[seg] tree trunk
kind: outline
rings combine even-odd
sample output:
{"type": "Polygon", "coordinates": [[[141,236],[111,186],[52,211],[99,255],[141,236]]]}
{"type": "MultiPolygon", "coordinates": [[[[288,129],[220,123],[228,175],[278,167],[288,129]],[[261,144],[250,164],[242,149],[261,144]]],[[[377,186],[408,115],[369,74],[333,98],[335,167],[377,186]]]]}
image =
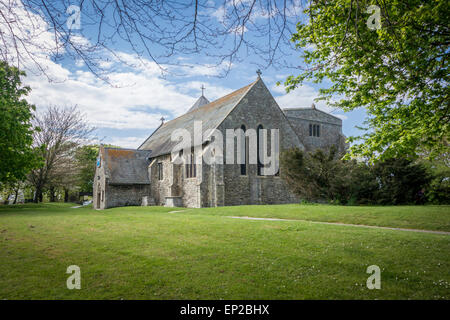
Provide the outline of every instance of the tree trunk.
{"type": "Polygon", "coordinates": [[[42,189],[41,186],[37,186],[36,189],[33,201],[35,202],[33,203],[37,203],[42,202],[43,197],[42,193],[42,189]]]}
{"type": "Polygon", "coordinates": [[[15,191],[15,196],[13,204],[17,204],[17,200],[19,191],[19,189],[18,187],[15,191]]]}
{"type": "Polygon", "coordinates": [[[68,189],[64,189],[64,201],[66,204],[69,200],[69,191],[68,189]]]}
{"type": "Polygon", "coordinates": [[[6,205],[10,204],[9,203],[9,198],[11,194],[8,193],[6,196],[4,203],[6,205]]]}
{"type": "Polygon", "coordinates": [[[56,187],[52,186],[49,188],[50,196],[50,202],[55,202],[56,198],[55,200],[55,188],[56,187]]]}

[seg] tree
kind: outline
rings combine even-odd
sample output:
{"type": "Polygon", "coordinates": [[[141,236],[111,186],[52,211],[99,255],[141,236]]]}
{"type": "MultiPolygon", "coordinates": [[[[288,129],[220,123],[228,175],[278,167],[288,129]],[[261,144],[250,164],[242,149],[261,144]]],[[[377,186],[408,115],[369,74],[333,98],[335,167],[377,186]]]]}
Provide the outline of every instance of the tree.
{"type": "Polygon", "coordinates": [[[450,158],[449,154],[443,154],[431,160],[423,158],[419,160],[427,169],[432,177],[429,185],[425,192],[427,200],[431,203],[436,204],[450,204],[450,158]]]}
{"type": "Polygon", "coordinates": [[[79,171],[78,175],[77,184],[81,192],[93,192],[93,182],[95,174],[96,166],[96,161],[98,154],[99,150],[98,146],[90,145],[86,145],[78,148],[75,155],[77,166],[79,171]]]}
{"type": "Polygon", "coordinates": [[[38,165],[38,158],[32,146],[33,138],[33,130],[31,122],[32,116],[32,111],[36,109],[23,98],[29,93],[30,88],[22,85],[20,77],[26,74],[14,67],[8,66],[7,63],[0,61],[0,184],[11,183],[24,179],[26,175],[30,170],[38,165]]]}
{"type": "Polygon", "coordinates": [[[44,162],[42,166],[32,171],[29,176],[29,180],[35,188],[35,193],[34,202],[42,201],[43,192],[46,187],[50,189],[51,198],[55,187],[60,186],[66,186],[75,183],[75,174],[76,170],[74,156],[76,150],[78,146],[89,141],[93,128],[89,126],[81,113],[77,110],[76,106],[67,108],[59,108],[55,106],[49,106],[45,114],[35,117],[34,122],[35,126],[41,129],[34,134],[34,143],[36,147],[41,147],[41,152],[44,162]]]}
{"type": "Polygon", "coordinates": [[[166,64],[178,64],[178,59],[169,59],[178,54],[199,54],[212,60],[212,65],[223,65],[227,72],[233,63],[247,56],[258,56],[263,58],[266,65],[276,64],[285,65],[286,50],[293,47],[289,40],[299,16],[302,1],[288,0],[282,2],[274,0],[250,1],[225,0],[217,2],[206,0],[180,1],[173,0],[163,1],[144,1],[138,0],[116,1],[109,0],[95,1],[69,1],[21,0],[0,2],[0,55],[4,61],[14,61],[20,66],[25,65],[46,74],[46,69],[42,59],[46,54],[54,59],[61,59],[64,55],[83,62],[91,72],[103,79],[107,78],[98,55],[108,53],[111,58],[121,60],[121,56],[115,52],[114,47],[119,42],[124,52],[132,52],[140,58],[144,57],[156,63],[164,73],[166,64]]]}
{"type": "Polygon", "coordinates": [[[326,201],[338,204],[411,204],[419,201],[423,203],[425,199],[424,191],[427,190],[432,177],[429,170],[420,162],[415,162],[410,159],[402,158],[395,159],[391,158],[372,163],[353,160],[342,160],[332,147],[327,153],[319,149],[312,152],[304,152],[295,148],[283,152],[281,156],[281,176],[286,180],[292,191],[302,199],[313,201],[326,201]],[[417,199],[420,194],[421,199],[417,199]]]}
{"type": "Polygon", "coordinates": [[[310,18],[305,22],[299,22],[292,38],[298,48],[303,48],[302,58],[306,66],[299,75],[287,77],[285,84],[288,91],[293,90],[306,81],[320,82],[330,80],[332,85],[320,91],[320,97],[336,107],[347,111],[363,107],[367,109],[366,132],[359,137],[351,137],[349,142],[356,142],[351,146],[349,156],[363,156],[371,159],[410,156],[426,151],[431,158],[449,149],[447,143],[450,131],[449,75],[448,71],[450,35],[448,20],[450,13],[448,2],[443,0],[371,1],[340,0],[336,1],[311,1],[305,12],[310,18]]]}
{"type": "Polygon", "coordinates": [[[336,198],[336,189],[333,185],[339,175],[343,172],[341,164],[337,157],[336,148],[332,147],[327,154],[318,148],[315,152],[304,152],[297,148],[289,149],[281,154],[281,175],[287,182],[295,193],[302,198],[311,201],[334,199],[336,198]]]}
{"type": "Polygon", "coordinates": [[[374,164],[373,169],[376,179],[379,184],[379,187],[375,198],[379,204],[411,204],[416,202],[418,194],[421,190],[425,190],[431,180],[431,176],[424,165],[420,163],[414,163],[411,159],[402,158],[394,159],[390,158],[383,161],[380,161],[374,164]]]}

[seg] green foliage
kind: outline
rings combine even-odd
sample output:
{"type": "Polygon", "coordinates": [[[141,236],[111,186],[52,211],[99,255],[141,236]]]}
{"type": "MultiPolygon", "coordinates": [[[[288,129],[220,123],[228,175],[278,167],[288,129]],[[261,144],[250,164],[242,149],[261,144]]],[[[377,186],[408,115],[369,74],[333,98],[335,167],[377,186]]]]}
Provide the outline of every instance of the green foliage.
{"type": "Polygon", "coordinates": [[[93,183],[96,167],[96,161],[99,149],[98,146],[92,145],[86,145],[78,148],[75,155],[76,163],[79,171],[78,176],[78,180],[77,184],[80,192],[92,192],[93,188],[93,183]]]}
{"type": "Polygon", "coordinates": [[[281,159],[282,175],[293,188],[295,193],[299,195],[307,201],[315,201],[325,199],[334,199],[336,190],[332,187],[333,181],[339,170],[338,163],[336,160],[336,149],[333,147],[327,155],[319,149],[314,153],[303,153],[299,148],[294,148],[282,153],[281,159]]]}
{"type": "Polygon", "coordinates": [[[362,156],[371,160],[412,156],[426,150],[431,158],[449,149],[448,140],[450,132],[449,74],[448,72],[450,33],[448,22],[450,11],[447,0],[416,0],[380,2],[376,1],[339,0],[337,1],[311,1],[305,11],[309,18],[306,22],[299,22],[292,38],[298,48],[303,48],[302,58],[307,66],[300,75],[288,77],[284,84],[289,92],[307,81],[319,82],[330,80],[332,85],[320,91],[320,98],[345,111],[365,107],[368,114],[365,124],[365,132],[362,136],[349,138],[349,142],[354,142],[347,157],[362,156]],[[381,28],[374,30],[369,29],[367,22],[374,12],[366,13],[367,8],[373,4],[381,7],[381,28]]]}
{"type": "MultiPolygon", "coordinates": [[[[99,150],[99,145],[85,145],[77,148],[75,155],[75,163],[77,170],[77,180],[76,184],[78,192],[93,192],[93,184],[96,167],[96,161],[98,156],[99,150]]],[[[107,144],[104,144],[104,147],[119,148],[121,147],[107,144]]]]}
{"type": "Polygon", "coordinates": [[[432,161],[422,161],[432,175],[432,179],[429,187],[426,191],[426,196],[429,202],[436,204],[450,204],[450,168],[448,164],[450,160],[449,158],[443,158],[439,159],[435,159],[432,161]]]}
{"type": "Polygon", "coordinates": [[[423,202],[426,198],[418,198],[421,191],[426,190],[432,176],[424,165],[405,158],[389,159],[371,164],[363,162],[342,160],[337,157],[334,147],[327,154],[318,149],[313,153],[307,153],[297,149],[291,149],[282,153],[281,158],[282,176],[288,183],[291,188],[300,198],[310,201],[327,201],[333,204],[345,204],[349,205],[362,204],[407,204],[423,202]]]}
{"type": "Polygon", "coordinates": [[[22,86],[20,77],[26,74],[14,67],[9,66],[6,62],[0,61],[0,184],[5,183],[23,180],[28,172],[39,164],[38,158],[32,147],[33,139],[33,131],[31,122],[32,116],[32,112],[36,108],[29,104],[24,98],[31,90],[28,86],[22,86]]]}
{"type": "Polygon", "coordinates": [[[388,159],[384,161],[378,162],[373,166],[374,175],[379,184],[379,187],[375,195],[377,202],[381,204],[402,204],[418,202],[424,201],[417,198],[419,191],[424,190],[432,178],[423,164],[417,163],[413,163],[410,159],[401,158],[399,159],[388,159]]]}

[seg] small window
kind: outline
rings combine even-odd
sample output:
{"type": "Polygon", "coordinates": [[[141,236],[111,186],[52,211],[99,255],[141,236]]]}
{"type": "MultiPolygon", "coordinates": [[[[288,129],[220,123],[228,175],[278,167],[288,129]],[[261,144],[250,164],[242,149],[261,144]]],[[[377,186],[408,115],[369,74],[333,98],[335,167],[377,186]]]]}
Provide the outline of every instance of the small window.
{"type": "Polygon", "coordinates": [[[245,134],[246,129],[245,125],[242,125],[241,128],[244,134],[243,140],[242,142],[244,146],[244,163],[240,165],[240,171],[241,175],[246,175],[247,173],[247,140],[245,134]]]}
{"type": "Polygon", "coordinates": [[[263,130],[263,126],[262,125],[258,125],[257,130],[257,175],[261,177],[262,173],[263,164],[260,157],[260,150],[264,147],[261,145],[260,139],[260,135],[262,134],[261,130],[263,130]]]}
{"type": "Polygon", "coordinates": [[[320,136],[320,125],[314,124],[309,124],[309,136],[321,137],[320,136]]]}
{"type": "Polygon", "coordinates": [[[104,190],[102,190],[101,199],[101,201],[104,201],[104,190]]]}
{"type": "Polygon", "coordinates": [[[185,166],[185,174],[186,178],[191,178],[196,177],[196,169],[194,153],[194,147],[192,147],[191,150],[191,152],[189,156],[190,158],[190,163],[186,163],[185,166]]]}
{"type": "Polygon", "coordinates": [[[160,162],[156,165],[159,165],[157,166],[158,172],[158,180],[163,180],[163,164],[164,163],[160,162]]]}

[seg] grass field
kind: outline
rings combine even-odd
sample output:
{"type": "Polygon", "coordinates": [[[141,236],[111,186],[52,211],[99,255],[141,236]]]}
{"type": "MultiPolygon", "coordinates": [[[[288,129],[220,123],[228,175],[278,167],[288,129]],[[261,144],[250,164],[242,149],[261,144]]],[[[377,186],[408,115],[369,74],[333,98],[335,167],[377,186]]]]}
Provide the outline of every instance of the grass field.
{"type": "Polygon", "coordinates": [[[0,206],[0,299],[442,299],[450,299],[450,236],[446,235],[331,225],[314,224],[306,221],[259,221],[232,219],[226,216],[274,217],[303,220],[337,222],[407,228],[450,231],[450,206],[394,207],[346,207],[317,205],[251,206],[195,209],[152,207],[132,207],[95,211],[90,208],[71,209],[69,204],[30,205],[0,206]],[[81,269],[82,290],[67,290],[66,285],[66,267],[77,264],[81,269]],[[366,267],[377,264],[381,269],[381,290],[368,290],[366,267]],[[175,209],[183,212],[169,213],[175,209]]]}

